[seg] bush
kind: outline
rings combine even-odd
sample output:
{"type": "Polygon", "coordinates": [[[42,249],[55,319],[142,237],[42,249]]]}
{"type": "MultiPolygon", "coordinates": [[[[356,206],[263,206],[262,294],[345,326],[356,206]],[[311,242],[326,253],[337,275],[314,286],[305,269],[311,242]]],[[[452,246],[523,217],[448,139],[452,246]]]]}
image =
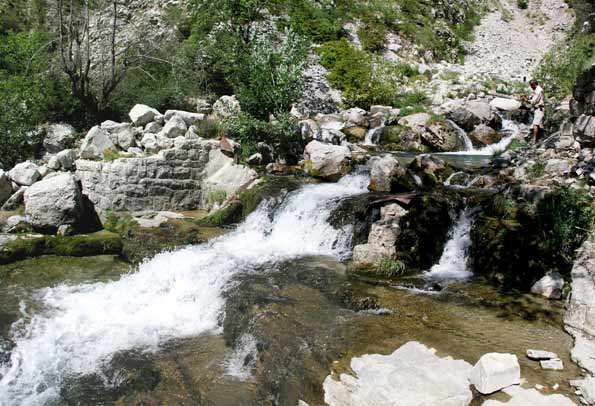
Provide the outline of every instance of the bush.
{"type": "Polygon", "coordinates": [[[389,257],[382,257],[375,262],[374,267],[376,273],[380,275],[388,278],[392,278],[397,277],[402,275],[405,269],[405,265],[403,261],[393,259],[389,257]]]}
{"type": "Polygon", "coordinates": [[[321,43],[338,39],[342,33],[342,21],[336,9],[321,7],[305,0],[291,1],[286,5],[289,9],[289,21],[282,24],[282,28],[289,27],[297,33],[308,38],[314,42],[321,43]]]}
{"type": "Polygon", "coordinates": [[[365,25],[359,29],[357,33],[362,45],[363,49],[370,52],[377,52],[383,50],[387,32],[386,26],[379,24],[375,23],[371,23],[365,25]]]}
{"type": "Polygon", "coordinates": [[[520,9],[527,9],[529,4],[529,0],[517,0],[517,4],[520,9]]]}
{"type": "Polygon", "coordinates": [[[537,71],[536,76],[545,91],[547,96],[560,100],[570,94],[578,75],[584,71],[588,66],[594,62],[595,54],[595,34],[581,35],[575,39],[569,44],[563,44],[556,47],[549,51],[543,59],[537,71]]]}
{"type": "Polygon", "coordinates": [[[275,155],[286,160],[291,164],[296,163],[303,152],[305,142],[300,132],[296,119],[287,113],[279,115],[275,121],[271,122],[261,120],[254,117],[247,113],[243,113],[225,120],[223,124],[223,130],[226,135],[242,144],[242,153],[245,158],[256,152],[256,146],[258,142],[263,142],[272,147],[275,155]]]}
{"type": "Polygon", "coordinates": [[[277,114],[289,111],[292,104],[301,96],[303,89],[303,82],[301,77],[306,65],[308,48],[305,40],[289,30],[283,36],[280,43],[276,44],[276,37],[268,37],[254,41],[240,72],[234,75],[232,82],[236,94],[244,110],[249,112],[256,117],[266,119],[270,113],[277,114]]]}

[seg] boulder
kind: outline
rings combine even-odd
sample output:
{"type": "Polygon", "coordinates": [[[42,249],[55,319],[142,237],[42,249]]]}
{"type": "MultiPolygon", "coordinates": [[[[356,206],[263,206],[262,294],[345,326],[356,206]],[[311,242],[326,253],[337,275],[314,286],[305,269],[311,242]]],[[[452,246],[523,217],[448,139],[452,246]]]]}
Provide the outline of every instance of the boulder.
{"type": "Polygon", "coordinates": [[[12,184],[10,179],[7,173],[0,169],[0,207],[10,198],[13,193],[12,184]]]}
{"type": "Polygon", "coordinates": [[[578,117],[575,123],[574,130],[574,134],[581,145],[588,146],[592,146],[595,142],[595,117],[582,114],[578,117]]]}
{"type": "Polygon", "coordinates": [[[483,404],[483,406],[576,406],[572,400],[560,394],[545,395],[535,389],[526,389],[519,386],[513,386],[502,390],[511,397],[506,401],[492,400],[486,400],[483,404]]]}
{"type": "Polygon", "coordinates": [[[492,100],[489,104],[493,109],[504,111],[514,111],[520,109],[522,105],[522,103],[514,99],[504,98],[499,97],[492,100]]]}
{"type": "Polygon", "coordinates": [[[183,118],[179,115],[173,115],[167,122],[164,127],[161,133],[162,134],[169,138],[175,138],[180,136],[184,137],[188,129],[188,126],[183,118]]]}
{"type": "Polygon", "coordinates": [[[552,352],[545,351],[541,350],[528,349],[526,352],[526,355],[529,359],[538,361],[543,360],[555,359],[558,358],[558,355],[552,352]]]}
{"type": "Polygon", "coordinates": [[[352,154],[348,147],[344,146],[338,146],[325,144],[318,141],[312,141],[306,147],[304,153],[304,158],[306,161],[306,168],[311,176],[318,177],[328,180],[336,180],[346,174],[350,167],[352,154]]]}
{"type": "Polygon", "coordinates": [[[316,121],[311,119],[307,119],[301,121],[298,123],[302,137],[306,140],[319,140],[321,135],[320,127],[316,121]]]}
{"type": "Polygon", "coordinates": [[[470,375],[469,379],[479,392],[485,395],[495,392],[507,387],[520,384],[520,367],[516,355],[500,353],[489,353],[483,355],[473,368],[470,375]]]}
{"type": "Polygon", "coordinates": [[[61,165],[57,157],[57,155],[52,155],[48,161],[47,166],[47,167],[52,170],[56,171],[60,170],[61,166],[61,165]]]}
{"type": "Polygon", "coordinates": [[[316,116],[316,120],[318,124],[322,130],[328,130],[341,131],[346,125],[345,121],[341,115],[337,114],[320,114],[316,116]]]}
{"type": "Polygon", "coordinates": [[[76,129],[69,124],[51,124],[46,127],[43,143],[44,149],[49,153],[53,154],[70,147],[73,143],[76,137],[76,129]]]}
{"type": "Polygon", "coordinates": [[[431,119],[430,114],[426,113],[416,113],[404,117],[400,119],[398,123],[399,125],[408,127],[413,129],[426,127],[430,123],[431,119]]]}
{"type": "Polygon", "coordinates": [[[140,142],[142,147],[149,153],[157,153],[159,150],[157,139],[156,135],[151,133],[146,133],[143,137],[140,142]]]}
{"type": "Polygon", "coordinates": [[[557,272],[550,272],[539,280],[532,286],[531,291],[533,294],[540,295],[549,299],[558,299],[562,298],[563,291],[564,285],[564,280],[561,274],[557,272]]]}
{"type": "Polygon", "coordinates": [[[421,134],[422,141],[434,151],[443,152],[448,152],[457,151],[463,149],[462,141],[459,137],[457,130],[453,125],[445,121],[440,121],[431,124],[421,134]]]}
{"type": "Polygon", "coordinates": [[[223,96],[218,99],[213,105],[213,114],[216,118],[221,119],[228,118],[235,115],[239,114],[241,112],[241,108],[240,104],[235,95],[231,96],[223,96]]]}
{"type": "Polygon", "coordinates": [[[205,119],[205,115],[200,113],[195,113],[178,110],[167,110],[165,113],[164,118],[166,122],[170,120],[174,115],[176,115],[183,119],[187,126],[189,127],[193,125],[197,124],[205,119]]]}
{"type": "Polygon", "coordinates": [[[161,123],[157,122],[151,122],[146,125],[144,129],[144,133],[147,134],[147,133],[156,134],[160,132],[163,128],[163,126],[161,123]]]}
{"type": "Polygon", "coordinates": [[[386,222],[398,221],[409,212],[396,203],[392,203],[382,207],[381,210],[381,218],[380,216],[381,221],[386,222]]]}
{"type": "Polygon", "coordinates": [[[472,131],[474,127],[480,124],[485,124],[497,130],[501,128],[502,122],[501,118],[493,112],[488,102],[483,99],[465,101],[459,100],[441,106],[446,112],[446,116],[452,120],[458,125],[467,131],[472,131]]]}
{"type": "Polygon", "coordinates": [[[63,173],[45,179],[35,184],[27,189],[24,194],[25,212],[32,226],[37,229],[51,231],[56,231],[60,225],[68,225],[75,226],[79,225],[83,215],[83,204],[81,191],[74,175],[69,173],[63,173]]]}
{"type": "Polygon", "coordinates": [[[148,106],[140,104],[136,104],[129,113],[129,116],[134,126],[144,126],[149,123],[153,121],[161,115],[157,110],[148,106]]]}
{"type": "Polygon", "coordinates": [[[366,134],[368,133],[368,129],[365,127],[352,125],[352,126],[345,127],[342,131],[347,137],[348,141],[355,143],[359,143],[365,140],[366,134]]]}
{"type": "Polygon", "coordinates": [[[23,201],[23,197],[25,192],[28,188],[30,186],[21,186],[16,192],[11,195],[1,208],[1,210],[6,211],[16,210],[21,204],[23,201]]]}
{"type": "Polygon", "coordinates": [[[77,158],[77,154],[75,150],[71,149],[67,149],[60,152],[55,156],[61,168],[65,170],[70,170],[75,168],[75,162],[77,158]]]}
{"type": "Polygon", "coordinates": [[[561,159],[551,159],[546,162],[545,169],[545,173],[552,175],[562,175],[570,172],[570,166],[567,160],[561,159]]]}
{"type": "Polygon", "coordinates": [[[80,157],[84,159],[103,159],[105,151],[115,148],[115,146],[108,132],[100,127],[95,125],[87,134],[84,139],[79,151],[80,157]]]}
{"type": "Polygon", "coordinates": [[[12,181],[21,186],[30,186],[41,178],[41,174],[39,172],[39,166],[29,161],[28,161],[17,164],[9,171],[9,175],[12,181]]]}
{"type": "Polygon", "coordinates": [[[353,262],[359,266],[367,266],[372,265],[378,260],[384,257],[392,257],[396,254],[396,250],[395,246],[397,235],[395,228],[391,224],[374,223],[369,234],[367,244],[358,245],[354,247],[353,258],[353,262]]]}
{"type": "Polygon", "coordinates": [[[341,115],[343,120],[352,124],[356,126],[367,127],[369,124],[366,115],[367,115],[366,111],[360,108],[353,108],[343,111],[341,115]]]}
{"type": "Polygon", "coordinates": [[[117,145],[120,149],[125,150],[129,149],[131,147],[136,146],[136,137],[137,133],[136,129],[127,123],[121,123],[123,124],[118,124],[109,128],[104,128],[102,124],[102,126],[110,135],[112,142],[117,145]]]}
{"type": "Polygon", "coordinates": [[[22,232],[28,230],[30,231],[31,226],[26,216],[19,215],[15,215],[10,217],[6,220],[6,224],[4,226],[3,231],[9,233],[17,233],[22,232]]]}
{"type": "Polygon", "coordinates": [[[473,131],[468,135],[475,147],[481,147],[499,142],[502,138],[502,135],[492,128],[484,124],[480,124],[473,129],[473,131]]]}
{"type": "Polygon", "coordinates": [[[381,157],[374,157],[369,161],[368,165],[370,169],[370,183],[367,189],[377,192],[397,192],[410,191],[415,189],[415,183],[406,168],[402,167],[396,159],[390,155],[385,155],[381,157]]]}
{"type": "Polygon", "coordinates": [[[436,351],[416,342],[408,342],[390,355],[382,355],[374,354],[353,358],[350,363],[353,374],[340,374],[336,376],[328,376],[323,383],[325,403],[331,406],[365,406],[369,405],[380,406],[468,406],[473,397],[467,377],[472,368],[467,362],[453,359],[449,357],[441,358],[436,355],[436,351]]]}

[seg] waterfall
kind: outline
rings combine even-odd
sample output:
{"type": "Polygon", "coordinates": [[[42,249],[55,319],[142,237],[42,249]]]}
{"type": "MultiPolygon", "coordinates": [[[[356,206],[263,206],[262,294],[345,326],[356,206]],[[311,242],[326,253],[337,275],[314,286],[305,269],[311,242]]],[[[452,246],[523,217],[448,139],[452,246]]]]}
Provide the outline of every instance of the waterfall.
{"type": "Polygon", "coordinates": [[[374,128],[367,131],[364,141],[363,145],[369,146],[373,146],[377,144],[379,140],[381,133],[386,126],[387,118],[382,116],[380,126],[374,128]]]}
{"type": "Polygon", "coordinates": [[[447,120],[449,124],[453,126],[456,130],[460,140],[463,142],[464,147],[464,151],[473,151],[474,149],[472,142],[468,135],[466,131],[459,126],[453,121],[451,120],[447,120]]]}
{"type": "Polygon", "coordinates": [[[511,120],[503,119],[502,124],[502,129],[499,131],[505,135],[503,137],[499,142],[476,149],[471,143],[471,141],[465,131],[453,123],[457,129],[459,136],[463,139],[465,146],[465,150],[456,152],[448,152],[444,154],[461,155],[483,155],[490,156],[496,153],[504,151],[512,141],[515,138],[523,131],[525,126],[511,120]]]}
{"type": "Polygon", "coordinates": [[[468,269],[467,265],[468,259],[468,253],[471,243],[470,233],[472,225],[472,216],[471,211],[467,209],[460,214],[449,234],[448,240],[438,264],[434,265],[431,270],[425,273],[425,277],[432,279],[465,279],[473,275],[468,269]]]}
{"type": "Polygon", "coordinates": [[[37,292],[45,310],[26,321],[16,322],[12,332],[14,344],[9,361],[0,366],[0,405],[44,405],[58,400],[61,386],[66,379],[100,372],[102,366],[108,365],[115,353],[134,349],[146,352],[156,352],[166,341],[199,335],[220,333],[220,322],[225,304],[223,293],[233,284],[234,276],[274,263],[305,255],[329,255],[341,260],[349,256],[351,245],[351,225],[337,230],[326,221],[339,199],[367,192],[368,177],[364,175],[348,175],[336,184],[308,185],[288,195],[283,204],[274,210],[265,202],[234,231],[205,244],[162,253],[143,263],[133,272],[116,281],[74,285],[62,285],[37,292]]]}

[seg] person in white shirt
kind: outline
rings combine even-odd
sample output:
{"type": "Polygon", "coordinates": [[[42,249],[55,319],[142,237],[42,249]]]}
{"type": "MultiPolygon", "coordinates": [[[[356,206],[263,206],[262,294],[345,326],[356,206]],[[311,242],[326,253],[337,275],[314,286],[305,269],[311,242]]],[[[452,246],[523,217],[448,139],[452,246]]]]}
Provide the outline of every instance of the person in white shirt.
{"type": "Polygon", "coordinates": [[[534,79],[529,82],[531,88],[533,92],[529,101],[534,110],[534,117],[532,125],[533,127],[533,133],[534,143],[536,143],[538,139],[541,130],[543,130],[544,126],[545,95],[543,89],[535,79],[534,79]]]}

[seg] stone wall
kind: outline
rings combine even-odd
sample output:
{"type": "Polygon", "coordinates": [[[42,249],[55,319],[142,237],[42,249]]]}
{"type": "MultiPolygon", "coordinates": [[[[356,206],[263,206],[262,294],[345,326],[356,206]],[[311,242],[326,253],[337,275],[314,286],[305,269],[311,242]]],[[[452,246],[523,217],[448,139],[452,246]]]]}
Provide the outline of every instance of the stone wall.
{"type": "Polygon", "coordinates": [[[164,150],[153,156],[138,158],[122,158],[109,162],[82,160],[76,162],[78,176],[81,181],[83,192],[95,206],[97,212],[103,219],[109,209],[115,212],[128,211],[132,212],[150,210],[187,210],[204,208],[208,191],[223,190],[230,195],[256,178],[256,173],[248,168],[234,163],[232,159],[222,154],[217,141],[199,139],[176,142],[175,148],[164,150]]]}

